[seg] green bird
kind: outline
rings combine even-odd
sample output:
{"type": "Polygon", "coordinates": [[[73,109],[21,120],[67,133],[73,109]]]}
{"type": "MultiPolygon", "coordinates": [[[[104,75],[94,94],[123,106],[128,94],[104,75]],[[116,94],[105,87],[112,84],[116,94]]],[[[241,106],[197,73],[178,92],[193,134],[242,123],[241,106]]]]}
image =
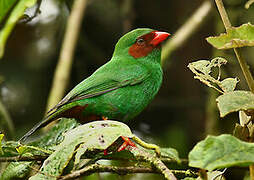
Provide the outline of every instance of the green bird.
{"type": "Polygon", "coordinates": [[[61,117],[74,118],[84,123],[91,121],[98,120],[102,118],[106,118],[118,120],[125,122],[133,118],[141,112],[152,100],[157,93],[161,85],[163,72],[161,66],[161,43],[168,38],[169,34],[170,33],[162,32],[147,28],[139,28],[129,32],[120,38],[115,47],[114,53],[110,61],[105,64],[98,69],[90,76],[81,82],[76,86],[54,107],[47,113],[46,117],[23,136],[19,141],[21,142],[34,133],[38,129],[61,117]]]}

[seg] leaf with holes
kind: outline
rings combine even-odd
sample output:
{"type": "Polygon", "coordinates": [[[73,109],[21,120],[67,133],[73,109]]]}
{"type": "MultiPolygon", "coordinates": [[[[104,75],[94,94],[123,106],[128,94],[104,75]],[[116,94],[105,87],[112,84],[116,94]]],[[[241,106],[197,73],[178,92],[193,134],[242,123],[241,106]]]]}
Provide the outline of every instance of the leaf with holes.
{"type": "Polygon", "coordinates": [[[220,116],[223,117],[232,112],[234,112],[242,110],[253,110],[254,108],[254,95],[252,92],[248,91],[241,91],[237,90],[239,91],[234,91],[226,93],[220,96],[216,99],[218,107],[220,112],[220,116]]]}
{"type": "Polygon", "coordinates": [[[237,78],[227,78],[223,80],[220,80],[221,71],[220,68],[223,65],[227,63],[226,59],[220,57],[216,57],[210,61],[206,60],[200,60],[195,62],[189,63],[188,68],[195,74],[194,78],[199,80],[203,83],[212,88],[220,92],[221,93],[232,91],[234,90],[236,86],[239,81],[237,78]],[[218,70],[217,77],[214,75],[216,71],[215,71],[217,67],[218,70]]]}
{"type": "Polygon", "coordinates": [[[219,136],[209,136],[204,140],[200,142],[193,148],[189,154],[189,166],[205,169],[211,171],[215,169],[219,169],[224,168],[235,166],[242,166],[246,167],[254,163],[254,144],[250,143],[244,142],[231,135],[224,134],[219,136]]]}
{"type": "Polygon", "coordinates": [[[77,153],[75,157],[75,162],[78,163],[81,156],[83,154],[88,150],[104,150],[108,148],[112,144],[121,136],[129,137],[131,138],[133,136],[128,126],[120,122],[116,121],[109,120],[105,121],[96,121],[79,126],[71,130],[64,134],[64,140],[56,147],[56,151],[49,156],[49,158],[44,161],[43,165],[40,170],[43,173],[39,173],[29,179],[34,179],[45,178],[45,174],[52,176],[52,179],[57,176],[61,175],[62,172],[74,155],[76,151],[77,153]]]}
{"type": "Polygon", "coordinates": [[[228,30],[228,32],[216,37],[208,37],[206,40],[217,49],[226,49],[243,47],[248,46],[254,46],[254,27],[252,24],[248,23],[249,24],[244,24],[239,27],[232,27],[232,28],[228,30]]]}

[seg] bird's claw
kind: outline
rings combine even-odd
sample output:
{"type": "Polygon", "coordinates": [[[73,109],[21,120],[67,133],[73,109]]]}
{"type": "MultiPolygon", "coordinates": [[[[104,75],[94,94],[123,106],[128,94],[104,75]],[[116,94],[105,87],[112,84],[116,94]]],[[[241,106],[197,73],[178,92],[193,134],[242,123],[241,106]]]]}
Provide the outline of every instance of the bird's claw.
{"type": "Polygon", "coordinates": [[[134,143],[127,137],[121,136],[121,137],[124,141],[124,143],[119,147],[117,151],[119,152],[126,149],[127,145],[128,146],[136,147],[135,143],[134,143]]]}

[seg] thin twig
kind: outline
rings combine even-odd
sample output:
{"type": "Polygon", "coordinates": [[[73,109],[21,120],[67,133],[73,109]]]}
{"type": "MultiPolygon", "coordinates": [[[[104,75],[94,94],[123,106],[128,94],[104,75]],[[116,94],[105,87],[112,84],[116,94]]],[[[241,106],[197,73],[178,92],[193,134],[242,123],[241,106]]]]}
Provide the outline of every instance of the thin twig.
{"type": "MultiPolygon", "coordinates": [[[[28,157],[22,156],[4,157],[0,157],[0,162],[8,162],[25,161],[42,161],[49,157],[47,155],[43,156],[39,155],[34,155],[32,156],[26,156],[28,157]]],[[[109,157],[105,156],[105,157],[99,159],[106,160],[114,160],[125,161],[129,160],[133,161],[137,161],[137,159],[133,158],[114,157],[109,157]]],[[[179,163],[175,160],[170,158],[164,157],[160,157],[160,160],[165,163],[179,163]]],[[[181,159],[181,164],[188,164],[188,159],[181,159]]],[[[139,160],[139,162],[143,162],[145,161],[139,160]]]]}
{"type": "Polygon", "coordinates": [[[201,5],[195,12],[181,27],[174,35],[174,36],[167,41],[163,48],[162,53],[162,65],[164,64],[166,60],[170,55],[172,51],[173,51],[182,45],[195,31],[202,23],[208,16],[209,18],[208,13],[211,11],[212,7],[212,2],[209,0],[205,0],[201,5]]]}
{"type": "Polygon", "coordinates": [[[86,167],[80,170],[75,171],[72,173],[61,177],[58,179],[64,180],[69,179],[73,179],[82,176],[86,176],[96,172],[107,172],[116,173],[120,175],[123,175],[131,173],[159,173],[159,172],[151,168],[139,167],[127,167],[109,166],[97,164],[93,164],[91,165],[86,167]]]}
{"type": "Polygon", "coordinates": [[[59,102],[63,96],[68,83],[69,78],[72,64],[73,60],[73,55],[81,25],[87,2],[87,0],[77,0],[73,1],[73,7],[67,23],[66,31],[58,62],[55,72],[53,81],[50,93],[47,104],[47,111],[59,102]]]}
{"type": "MultiPolygon", "coordinates": [[[[80,170],[74,171],[73,173],[63,176],[62,176],[58,179],[63,180],[70,179],[74,179],[81,176],[86,176],[96,172],[100,172],[100,173],[104,172],[108,172],[115,173],[121,175],[129,174],[134,173],[161,173],[156,169],[154,169],[150,167],[132,167],[134,166],[125,167],[111,166],[96,164],[92,164],[80,170]]],[[[183,170],[172,170],[172,172],[176,175],[184,175],[190,177],[197,177],[198,175],[197,173],[183,170]]]]}
{"type": "Polygon", "coordinates": [[[10,162],[25,161],[41,161],[45,160],[48,156],[39,156],[33,155],[35,156],[28,156],[30,157],[22,156],[6,157],[0,157],[0,162],[10,162]]]}
{"type": "MultiPolygon", "coordinates": [[[[254,81],[248,66],[246,62],[243,58],[241,54],[239,49],[234,48],[234,51],[239,63],[246,80],[247,83],[251,91],[254,93],[254,81]]],[[[231,24],[226,11],[223,4],[222,0],[215,0],[217,7],[224,25],[227,32],[232,28],[231,24]]]]}

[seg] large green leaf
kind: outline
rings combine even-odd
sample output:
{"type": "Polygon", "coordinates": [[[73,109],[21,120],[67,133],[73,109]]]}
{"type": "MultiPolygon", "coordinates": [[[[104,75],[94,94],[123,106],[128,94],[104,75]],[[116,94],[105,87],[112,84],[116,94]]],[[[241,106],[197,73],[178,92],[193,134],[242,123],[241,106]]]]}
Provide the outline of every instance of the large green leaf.
{"type": "Polygon", "coordinates": [[[131,137],[133,136],[128,126],[120,122],[108,120],[106,121],[96,121],[76,127],[76,128],[69,131],[64,135],[64,139],[62,143],[61,143],[56,147],[56,151],[50,155],[48,159],[44,161],[43,165],[40,170],[43,174],[39,173],[29,179],[41,179],[45,178],[50,179],[57,179],[54,177],[61,175],[64,169],[72,158],[75,152],[77,152],[75,158],[75,162],[78,163],[81,156],[83,154],[88,150],[102,150],[106,149],[111,145],[121,136],[131,137]]]}
{"type": "Polygon", "coordinates": [[[223,168],[235,166],[248,166],[254,163],[254,144],[250,143],[244,142],[238,139],[231,135],[221,135],[219,136],[209,136],[204,140],[200,142],[193,148],[189,154],[189,166],[205,169],[211,171],[211,170],[223,168]]]}
{"type": "Polygon", "coordinates": [[[234,27],[228,30],[228,32],[215,37],[208,37],[206,40],[217,49],[226,49],[243,47],[248,46],[254,46],[254,26],[249,23],[248,24],[244,24],[239,27],[234,27]]]}
{"type": "Polygon", "coordinates": [[[34,162],[11,162],[6,168],[0,176],[0,180],[10,180],[22,178],[26,177],[30,170],[30,168],[34,162]]]}
{"type": "Polygon", "coordinates": [[[252,92],[248,91],[231,91],[233,92],[228,92],[220,96],[216,99],[218,107],[220,112],[220,116],[223,117],[229,113],[241,110],[245,110],[254,109],[254,95],[252,92]]]}
{"type": "Polygon", "coordinates": [[[27,145],[31,146],[35,146],[48,149],[52,149],[64,139],[63,134],[65,132],[78,126],[79,124],[75,119],[65,118],[61,118],[61,120],[52,128],[44,135],[39,139],[32,142],[27,145]]]}
{"type": "MultiPolygon", "coordinates": [[[[2,153],[0,153],[0,157],[6,157],[17,156],[26,153],[30,153],[30,156],[37,155],[42,155],[49,152],[48,150],[54,150],[54,147],[58,144],[63,140],[63,132],[72,129],[78,125],[78,123],[73,119],[62,118],[62,120],[55,126],[51,129],[43,136],[39,139],[29,143],[26,145],[21,145],[17,142],[13,141],[5,141],[1,142],[0,149],[1,151],[2,149],[2,153]],[[17,151],[18,149],[19,153],[17,151]]],[[[1,138],[1,133],[0,136],[1,138]]]]}
{"type": "Polygon", "coordinates": [[[0,24],[4,18],[13,5],[15,4],[17,0],[0,0],[0,24]]]}
{"type": "MultiPolygon", "coordinates": [[[[4,49],[7,39],[9,36],[14,27],[19,19],[23,16],[24,12],[27,8],[31,7],[38,1],[36,0],[19,0],[18,2],[13,9],[4,26],[0,31],[0,58],[2,57],[4,53],[4,49]]],[[[1,8],[0,10],[1,12],[1,8]]]]}
{"type": "MultiPolygon", "coordinates": [[[[62,133],[68,130],[73,128],[79,124],[73,119],[62,118],[60,122],[55,126],[51,129],[49,131],[46,135],[43,136],[39,139],[26,145],[22,146],[18,144],[18,142],[11,141],[3,142],[2,143],[2,154],[0,154],[0,157],[7,157],[16,156],[16,157],[20,155],[28,157],[32,157],[35,155],[45,155],[45,152],[49,152],[46,150],[52,150],[54,146],[55,147],[58,142],[58,144],[63,140],[63,136],[62,133]],[[18,150],[21,154],[20,154],[16,151],[18,150]]],[[[0,180],[16,179],[19,178],[24,177],[30,172],[32,164],[34,162],[11,162],[5,169],[0,177],[0,180]]]]}

